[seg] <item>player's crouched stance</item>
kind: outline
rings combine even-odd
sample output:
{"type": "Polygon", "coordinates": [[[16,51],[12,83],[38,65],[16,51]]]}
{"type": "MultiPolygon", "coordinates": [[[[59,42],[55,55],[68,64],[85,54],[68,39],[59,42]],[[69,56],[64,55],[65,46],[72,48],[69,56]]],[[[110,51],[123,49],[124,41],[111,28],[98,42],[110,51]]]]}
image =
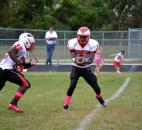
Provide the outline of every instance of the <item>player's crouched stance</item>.
{"type": "Polygon", "coordinates": [[[20,99],[27,90],[29,87],[30,89],[30,84],[28,80],[26,79],[22,73],[19,73],[24,69],[26,69],[34,65],[38,62],[37,58],[31,58],[30,62],[28,63],[25,62],[26,56],[27,56],[27,52],[29,52],[33,50],[35,46],[35,40],[33,35],[29,33],[24,33],[19,36],[19,41],[15,42],[11,48],[5,55],[5,56],[0,63],[0,91],[5,85],[6,81],[9,81],[13,83],[18,85],[19,87],[14,96],[12,100],[8,105],[8,109],[12,110],[16,112],[24,112],[22,111],[24,110],[17,106],[17,104],[20,99]]]}
{"type": "Polygon", "coordinates": [[[91,70],[90,67],[90,65],[93,61],[94,55],[99,45],[99,44],[96,40],[90,39],[90,30],[86,27],[82,27],[78,30],[77,34],[77,38],[76,38],[69,40],[68,45],[68,49],[70,50],[73,63],[72,64],[72,70],[70,76],[70,81],[71,79],[70,85],[67,91],[67,94],[64,101],[64,107],[63,105],[64,110],[67,110],[69,106],[71,99],[73,93],[75,89],[80,76],[84,78],[87,83],[92,87],[96,94],[96,97],[101,105],[105,107],[105,103],[101,95],[101,91],[99,86],[97,82],[97,78],[91,70]]]}

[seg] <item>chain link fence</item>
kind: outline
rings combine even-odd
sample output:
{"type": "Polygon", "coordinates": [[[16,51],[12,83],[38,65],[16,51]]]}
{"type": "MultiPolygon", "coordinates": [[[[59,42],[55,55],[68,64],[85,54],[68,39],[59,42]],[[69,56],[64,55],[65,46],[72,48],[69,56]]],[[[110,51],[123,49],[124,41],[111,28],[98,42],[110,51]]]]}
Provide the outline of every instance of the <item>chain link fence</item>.
{"type": "Polygon", "coordinates": [[[137,58],[141,58],[142,60],[142,28],[132,28],[134,29],[129,29],[129,33],[128,46],[128,57],[135,58],[136,59],[137,58]]]}
{"type": "MultiPolygon", "coordinates": [[[[113,59],[110,56],[110,54],[118,52],[122,49],[126,50],[125,59],[132,60],[130,59],[134,60],[137,59],[142,60],[141,53],[142,51],[139,52],[140,54],[137,53],[137,49],[129,49],[132,48],[129,44],[130,39],[129,38],[129,31],[92,31],[91,34],[91,38],[98,40],[100,45],[104,48],[103,54],[104,60],[108,61],[113,59]],[[134,57],[131,56],[132,52],[134,57]]],[[[45,34],[47,30],[41,30],[21,29],[16,29],[4,28],[0,28],[0,59],[1,59],[14,42],[18,40],[19,35],[24,32],[28,32],[33,34],[36,40],[36,47],[34,51],[31,55],[32,56],[38,56],[40,60],[40,63],[45,63],[47,55],[46,53],[46,49],[45,34]]],[[[56,30],[58,37],[57,43],[53,56],[53,63],[70,63],[71,61],[69,53],[66,47],[67,43],[68,40],[72,38],[76,37],[76,35],[77,31],[64,31],[56,30]]],[[[140,40],[140,45],[142,46],[141,39],[140,40]]],[[[138,40],[139,42],[139,39],[137,39],[138,40]]]]}

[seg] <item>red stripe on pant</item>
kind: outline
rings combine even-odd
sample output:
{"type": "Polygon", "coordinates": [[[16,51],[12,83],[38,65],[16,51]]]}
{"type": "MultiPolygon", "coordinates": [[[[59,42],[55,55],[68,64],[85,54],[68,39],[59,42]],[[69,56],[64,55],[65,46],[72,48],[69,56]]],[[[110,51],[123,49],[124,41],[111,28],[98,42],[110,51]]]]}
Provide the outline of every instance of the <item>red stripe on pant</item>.
{"type": "Polygon", "coordinates": [[[25,77],[24,79],[21,75],[17,73],[18,76],[21,80],[23,84],[23,87],[30,87],[28,83],[25,79],[25,77]]]}

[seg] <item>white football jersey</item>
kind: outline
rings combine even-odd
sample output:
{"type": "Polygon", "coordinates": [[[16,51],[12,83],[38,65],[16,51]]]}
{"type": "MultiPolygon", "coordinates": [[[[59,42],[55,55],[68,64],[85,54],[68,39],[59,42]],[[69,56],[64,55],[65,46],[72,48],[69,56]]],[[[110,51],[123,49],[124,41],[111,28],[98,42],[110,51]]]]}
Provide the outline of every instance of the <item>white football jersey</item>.
{"type": "MultiPolygon", "coordinates": [[[[72,39],[68,41],[68,45],[67,46],[69,50],[73,50],[74,51],[76,55],[81,55],[85,57],[86,59],[89,58],[89,57],[91,53],[95,53],[99,45],[98,41],[97,41],[93,39],[89,39],[88,43],[83,47],[82,48],[78,42],[77,38],[73,38],[75,39],[72,39]]],[[[82,68],[85,68],[91,66],[88,64],[84,66],[80,66],[73,62],[72,65],[82,68]]]]}
{"type": "MultiPolygon", "coordinates": [[[[22,63],[25,62],[26,57],[27,55],[27,51],[23,42],[19,41],[17,42],[15,42],[12,47],[15,46],[18,52],[16,55],[18,60],[20,60],[22,63]]],[[[0,63],[0,68],[5,69],[14,69],[14,68],[16,64],[15,63],[10,57],[8,53],[6,53],[5,56],[0,63]]]]}

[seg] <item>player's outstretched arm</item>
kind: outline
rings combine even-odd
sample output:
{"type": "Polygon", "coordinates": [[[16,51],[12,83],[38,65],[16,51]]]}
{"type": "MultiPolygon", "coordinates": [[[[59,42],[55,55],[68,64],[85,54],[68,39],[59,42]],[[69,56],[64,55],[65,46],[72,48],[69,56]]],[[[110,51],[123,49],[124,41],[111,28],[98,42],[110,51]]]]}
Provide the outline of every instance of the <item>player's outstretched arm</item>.
{"type": "Polygon", "coordinates": [[[24,66],[25,69],[31,68],[29,67],[33,66],[37,64],[39,59],[36,57],[32,58],[31,58],[29,63],[25,63],[25,61],[22,65],[24,66]]]}
{"type": "Polygon", "coordinates": [[[30,64],[33,66],[37,64],[39,60],[37,57],[34,57],[30,59],[30,64]]]}

